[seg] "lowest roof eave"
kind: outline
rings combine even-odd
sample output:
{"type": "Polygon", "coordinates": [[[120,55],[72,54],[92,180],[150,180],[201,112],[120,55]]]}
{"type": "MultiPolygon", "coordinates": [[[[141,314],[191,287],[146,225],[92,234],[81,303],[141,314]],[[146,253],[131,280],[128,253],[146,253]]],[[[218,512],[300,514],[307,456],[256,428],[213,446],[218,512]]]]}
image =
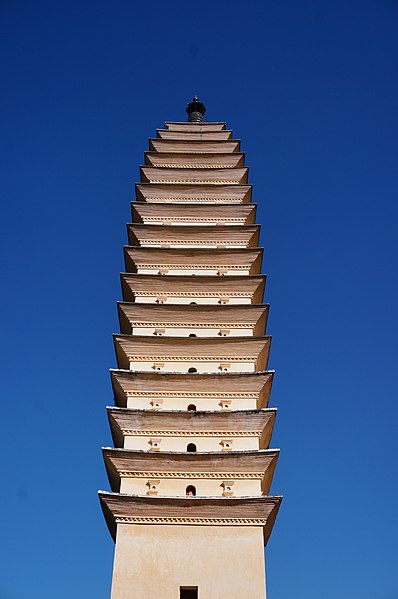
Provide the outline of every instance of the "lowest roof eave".
{"type": "Polygon", "coordinates": [[[111,535],[115,542],[116,538],[117,519],[123,519],[127,522],[146,525],[153,524],[173,525],[174,523],[189,525],[199,524],[208,526],[229,525],[233,524],[235,519],[235,525],[263,526],[264,543],[266,547],[282,500],[282,496],[240,497],[211,497],[207,498],[197,497],[153,497],[98,491],[99,497],[106,522],[111,535]]]}

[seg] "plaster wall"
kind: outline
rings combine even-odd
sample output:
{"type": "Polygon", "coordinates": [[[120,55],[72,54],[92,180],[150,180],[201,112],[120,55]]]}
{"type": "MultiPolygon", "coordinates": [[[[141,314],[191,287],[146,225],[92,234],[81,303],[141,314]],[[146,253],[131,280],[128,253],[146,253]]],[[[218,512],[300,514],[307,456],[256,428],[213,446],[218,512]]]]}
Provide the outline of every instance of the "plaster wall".
{"type": "Polygon", "coordinates": [[[179,599],[181,586],[198,586],[198,599],[265,599],[265,571],[262,527],[255,526],[202,526],[118,524],[114,563],[111,599],[179,599]]]}
{"type": "Polygon", "coordinates": [[[161,327],[165,332],[158,336],[184,337],[189,337],[192,333],[198,337],[234,337],[232,336],[243,337],[253,336],[254,332],[254,324],[252,328],[243,327],[229,328],[227,324],[224,329],[228,331],[228,335],[222,334],[223,328],[215,327],[197,327],[193,326],[187,327],[175,327],[169,326],[165,327],[153,326],[137,326],[132,328],[131,334],[136,335],[152,336],[161,327]]]}
{"type": "Polygon", "coordinates": [[[191,435],[181,436],[163,436],[154,432],[153,434],[148,436],[126,435],[124,438],[124,448],[128,449],[149,451],[152,446],[150,442],[154,437],[160,440],[159,445],[161,451],[169,451],[186,452],[188,443],[195,443],[198,452],[209,452],[213,451],[218,452],[223,450],[222,439],[229,439],[231,442],[231,449],[234,451],[259,450],[259,436],[249,436],[229,437],[227,432],[224,436],[207,437],[191,435]]]}
{"type": "MultiPolygon", "coordinates": [[[[221,367],[219,361],[209,362],[205,361],[197,362],[193,359],[188,361],[162,361],[163,366],[159,368],[160,372],[181,373],[187,373],[189,368],[196,368],[198,373],[219,373],[224,371],[233,372],[252,373],[256,372],[256,364],[253,362],[231,362],[228,369],[221,367]]],[[[146,362],[142,361],[136,361],[132,360],[129,364],[130,370],[138,372],[155,372],[158,368],[154,364],[154,362],[150,361],[146,362]]]]}
{"type": "MultiPolygon", "coordinates": [[[[174,398],[172,397],[163,398],[159,410],[186,410],[189,404],[194,404],[198,410],[222,410],[220,403],[223,399],[219,397],[214,399],[203,399],[192,397],[182,397],[174,398]]],[[[152,399],[151,397],[146,398],[138,397],[127,397],[127,407],[133,409],[154,409],[151,403],[152,399]]],[[[235,410],[248,410],[257,409],[257,399],[238,399],[230,400],[230,409],[235,410]]]]}
{"type": "MultiPolygon", "coordinates": [[[[199,269],[197,268],[190,268],[188,267],[183,269],[177,268],[168,268],[168,275],[195,275],[199,276],[218,275],[219,268],[207,268],[203,267],[199,269]]],[[[245,276],[250,274],[250,267],[239,269],[229,268],[225,267],[226,272],[223,274],[245,276]]],[[[159,266],[153,268],[141,266],[137,268],[137,274],[159,274],[159,266]]]]}
{"type": "Polygon", "coordinates": [[[159,440],[159,446],[161,451],[186,451],[188,443],[195,443],[197,451],[223,451],[222,439],[228,439],[231,443],[231,449],[234,451],[246,451],[260,449],[259,437],[230,437],[227,432],[224,436],[204,437],[192,435],[180,436],[163,436],[155,432],[151,435],[146,436],[136,435],[126,435],[124,438],[124,445],[125,449],[134,449],[138,450],[149,451],[152,446],[151,441],[154,437],[159,440]]]}
{"type": "MultiPolygon", "coordinates": [[[[172,217],[168,218],[170,219],[165,220],[160,217],[157,219],[153,216],[149,218],[143,218],[143,223],[146,224],[160,225],[197,226],[221,226],[228,225],[226,226],[243,225],[247,224],[245,218],[237,218],[233,220],[225,222],[219,219],[205,221],[201,221],[193,218],[191,219],[187,219],[183,221],[176,218],[174,221],[172,217]]],[[[207,218],[211,218],[209,215],[207,218]]]]}
{"type": "Polygon", "coordinates": [[[120,492],[135,495],[147,495],[149,488],[148,481],[154,479],[161,480],[157,488],[159,496],[167,496],[171,497],[180,496],[186,496],[186,487],[193,484],[196,488],[196,496],[215,497],[222,496],[224,489],[222,485],[222,481],[234,481],[232,488],[233,496],[262,496],[261,486],[262,480],[260,476],[256,479],[234,479],[233,475],[222,478],[212,479],[188,477],[168,478],[159,479],[154,471],[153,475],[147,478],[130,476],[121,478],[120,492]]]}
{"type": "MultiPolygon", "coordinates": [[[[209,305],[220,305],[220,298],[216,297],[201,297],[193,295],[189,297],[169,296],[167,300],[161,303],[176,304],[182,304],[187,305],[194,301],[198,304],[209,305]]],[[[228,305],[235,304],[233,305],[251,304],[252,301],[251,297],[229,297],[228,305]]],[[[136,303],[158,303],[158,295],[148,296],[141,296],[137,293],[135,296],[136,303]]]]}
{"type": "MultiPolygon", "coordinates": [[[[249,203],[244,201],[244,198],[235,198],[231,197],[229,198],[206,197],[202,198],[197,198],[193,204],[232,204],[230,203],[238,204],[249,203]]],[[[167,203],[192,204],[192,198],[188,196],[187,198],[179,197],[171,197],[159,196],[157,197],[148,197],[144,200],[148,203],[167,203]]]]}

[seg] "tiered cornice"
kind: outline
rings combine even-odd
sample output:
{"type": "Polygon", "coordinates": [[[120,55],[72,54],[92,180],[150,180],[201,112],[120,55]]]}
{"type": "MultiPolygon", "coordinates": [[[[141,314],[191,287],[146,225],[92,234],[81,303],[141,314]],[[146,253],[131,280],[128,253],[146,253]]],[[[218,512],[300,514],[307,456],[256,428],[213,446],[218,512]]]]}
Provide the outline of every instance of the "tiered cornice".
{"type": "Polygon", "coordinates": [[[183,226],[172,225],[161,227],[157,224],[150,225],[144,224],[127,224],[129,244],[133,246],[154,247],[190,247],[231,248],[237,247],[244,248],[252,248],[258,246],[259,233],[259,226],[251,226],[247,225],[243,226],[238,225],[228,230],[224,227],[183,226]]]}
{"type": "Polygon", "coordinates": [[[211,274],[222,276],[229,274],[250,275],[260,275],[262,256],[262,248],[252,249],[173,249],[166,249],[125,246],[125,262],[127,272],[153,271],[147,274],[174,274],[174,271],[182,271],[181,274],[196,274],[200,276],[211,274]]]}
{"type": "Polygon", "coordinates": [[[274,373],[270,372],[251,374],[237,374],[231,373],[226,376],[222,373],[216,374],[190,374],[142,372],[135,372],[127,370],[111,370],[111,379],[116,405],[123,408],[127,408],[130,400],[142,401],[141,408],[145,405],[153,407],[149,402],[162,401],[163,408],[166,403],[178,410],[175,405],[179,403],[185,407],[191,404],[202,402],[207,406],[209,401],[215,411],[221,408],[220,402],[226,403],[229,410],[238,401],[251,408],[264,408],[268,406],[274,373]]]}
{"type": "Polygon", "coordinates": [[[155,336],[115,335],[114,339],[117,359],[119,368],[141,371],[154,370],[173,372],[188,372],[189,368],[198,366],[198,371],[203,373],[232,372],[254,372],[265,371],[267,367],[271,337],[237,337],[223,338],[221,344],[218,338],[182,338],[155,336]]]}
{"type": "Polygon", "coordinates": [[[154,437],[168,437],[178,436],[184,439],[194,437],[223,437],[227,438],[254,437],[259,441],[259,449],[267,449],[269,445],[276,415],[276,409],[221,411],[174,411],[133,410],[114,407],[108,407],[108,416],[115,446],[121,448],[125,447],[125,436],[154,437]]]}
{"type": "Polygon", "coordinates": [[[254,224],[256,209],[256,204],[219,204],[212,206],[211,212],[199,204],[169,204],[161,203],[148,205],[144,202],[132,202],[132,213],[133,221],[137,223],[147,224],[168,225],[205,225],[209,226],[214,225],[250,225],[254,224]]]}
{"type": "MultiPolygon", "coordinates": [[[[149,451],[145,452],[114,448],[103,448],[103,454],[109,480],[113,491],[120,491],[124,479],[175,479],[180,482],[181,495],[185,495],[185,488],[190,480],[206,479],[216,481],[215,488],[220,488],[220,492],[213,494],[222,496],[222,484],[217,481],[230,480],[234,481],[246,479],[258,481],[261,494],[267,495],[270,487],[279,452],[275,449],[251,451],[200,452],[202,453],[149,451]]],[[[163,495],[160,488],[158,494],[163,495]]]]}
{"type": "Polygon", "coordinates": [[[210,276],[193,277],[192,275],[166,275],[161,278],[157,275],[121,273],[122,290],[124,300],[142,303],[155,302],[159,304],[168,303],[190,303],[194,300],[198,303],[224,305],[229,303],[240,304],[260,304],[263,297],[265,282],[265,276],[220,276],[216,277],[210,276]]]}
{"type": "Polygon", "coordinates": [[[139,329],[136,334],[151,334],[160,336],[167,335],[193,337],[197,335],[219,336],[224,337],[235,334],[239,336],[260,336],[264,334],[267,320],[269,306],[265,304],[259,305],[224,305],[220,306],[196,305],[187,304],[183,305],[147,304],[124,303],[118,303],[121,333],[130,334],[133,329],[139,329]]]}
{"type": "Polygon", "coordinates": [[[281,496],[242,498],[213,497],[209,498],[145,497],[134,496],[116,493],[99,492],[102,507],[111,535],[115,540],[117,524],[122,523],[200,525],[205,526],[220,525],[229,526],[235,524],[241,526],[262,526],[264,533],[264,544],[267,544],[282,498],[281,496]]]}
{"type": "Polygon", "coordinates": [[[137,201],[168,203],[221,204],[236,204],[247,203],[251,201],[252,185],[221,184],[214,185],[203,182],[198,182],[194,184],[176,182],[175,184],[171,185],[172,181],[168,179],[167,183],[161,183],[151,184],[143,182],[136,185],[136,191],[137,201]]]}

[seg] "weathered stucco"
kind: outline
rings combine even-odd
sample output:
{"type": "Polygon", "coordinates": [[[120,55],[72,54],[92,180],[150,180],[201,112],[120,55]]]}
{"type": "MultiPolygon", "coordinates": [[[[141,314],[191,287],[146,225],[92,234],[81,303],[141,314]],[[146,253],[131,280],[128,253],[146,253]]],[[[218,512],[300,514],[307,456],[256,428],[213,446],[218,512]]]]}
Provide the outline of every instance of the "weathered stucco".
{"type": "Polygon", "coordinates": [[[111,599],[179,599],[179,586],[198,586],[198,599],[265,599],[265,571],[262,527],[248,526],[214,526],[146,525],[118,524],[111,599]]]}

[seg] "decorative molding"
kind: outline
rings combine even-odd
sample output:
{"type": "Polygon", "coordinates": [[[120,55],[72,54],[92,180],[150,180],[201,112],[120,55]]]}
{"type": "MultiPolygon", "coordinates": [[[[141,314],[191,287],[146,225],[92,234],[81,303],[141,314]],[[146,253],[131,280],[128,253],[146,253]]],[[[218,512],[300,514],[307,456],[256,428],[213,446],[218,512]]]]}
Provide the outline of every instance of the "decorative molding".
{"type": "Polygon", "coordinates": [[[228,217],[215,217],[211,218],[207,217],[192,217],[188,216],[184,217],[177,217],[179,216],[169,217],[166,216],[162,217],[153,217],[143,215],[144,225],[146,220],[155,223],[159,223],[159,225],[170,222],[214,222],[214,221],[222,223],[238,223],[243,225],[246,223],[246,219],[237,217],[236,218],[228,217]]]}
{"type": "Polygon", "coordinates": [[[175,398],[220,399],[258,399],[260,393],[253,393],[224,392],[226,393],[218,392],[178,392],[146,391],[126,391],[126,396],[136,398],[134,397],[153,398],[157,397],[162,398],[169,398],[173,399],[175,398]]]}
{"type": "Polygon", "coordinates": [[[195,525],[222,525],[255,526],[265,526],[267,522],[267,518],[210,518],[188,517],[128,517],[116,516],[114,521],[118,524],[128,523],[129,524],[172,524],[195,525]]]}
{"type": "Polygon", "coordinates": [[[163,264],[139,263],[133,259],[138,269],[139,268],[158,269],[191,270],[215,269],[238,270],[249,270],[251,265],[239,265],[199,264],[163,264]]]}
{"type": "Polygon", "coordinates": [[[148,203],[177,203],[177,202],[189,204],[190,203],[230,203],[244,203],[243,199],[234,197],[225,197],[221,198],[207,197],[198,197],[188,196],[184,197],[178,196],[177,197],[173,196],[164,197],[160,196],[153,196],[144,200],[148,203]]]}
{"type": "MultiPolygon", "coordinates": [[[[215,298],[220,299],[220,293],[214,292],[194,292],[196,291],[188,292],[173,292],[167,290],[167,297],[196,297],[215,298]]],[[[229,298],[233,297],[242,298],[253,298],[254,293],[232,292],[223,292],[224,296],[229,298]]],[[[157,296],[159,292],[157,291],[150,292],[140,291],[133,291],[137,297],[141,296],[146,297],[153,296],[157,296]]]]}
{"type": "Polygon", "coordinates": [[[183,163],[185,164],[169,163],[155,163],[153,162],[149,165],[145,166],[150,166],[158,168],[173,168],[196,169],[200,168],[204,169],[208,169],[221,168],[226,169],[231,168],[235,168],[235,166],[230,164],[212,164],[210,165],[206,163],[200,164],[191,164],[183,163]]]}
{"type": "Polygon", "coordinates": [[[118,471],[119,477],[132,478],[146,478],[150,479],[154,478],[177,479],[184,478],[207,479],[258,479],[262,480],[264,476],[264,471],[258,472],[240,472],[236,473],[232,472],[194,472],[196,471],[188,472],[171,472],[163,471],[165,472],[142,471],[118,471]]]}
{"type": "Polygon", "coordinates": [[[217,431],[211,430],[207,431],[192,431],[170,430],[140,430],[125,428],[121,428],[122,435],[135,436],[153,436],[155,435],[165,437],[221,437],[257,437],[261,436],[262,432],[261,430],[249,431],[217,431]]]}
{"type": "Polygon", "coordinates": [[[153,179],[147,176],[149,183],[158,184],[226,184],[224,185],[230,184],[234,184],[236,185],[241,183],[235,180],[211,180],[213,179],[208,180],[204,179],[196,180],[190,180],[168,179],[153,179]]]}
{"type": "Polygon", "coordinates": [[[225,356],[220,358],[216,356],[169,356],[147,356],[139,355],[137,356],[127,355],[130,362],[134,361],[139,362],[189,362],[187,363],[196,362],[210,362],[212,363],[222,361],[227,361],[247,363],[257,362],[257,356],[237,357],[229,357],[225,356]]]}
{"type": "Polygon", "coordinates": [[[183,328],[214,329],[223,330],[227,328],[240,329],[253,329],[257,322],[247,323],[249,322],[241,323],[221,323],[181,322],[148,322],[144,321],[138,322],[130,321],[131,327],[162,328],[183,328]]]}
{"type": "Polygon", "coordinates": [[[156,244],[161,245],[165,244],[170,245],[174,244],[187,245],[191,245],[189,244],[219,246],[221,245],[226,246],[239,245],[243,245],[247,246],[248,241],[244,239],[238,240],[227,240],[229,241],[222,240],[218,241],[214,240],[205,240],[193,239],[189,240],[167,239],[148,239],[143,238],[139,239],[141,245],[148,244],[156,244]]]}

